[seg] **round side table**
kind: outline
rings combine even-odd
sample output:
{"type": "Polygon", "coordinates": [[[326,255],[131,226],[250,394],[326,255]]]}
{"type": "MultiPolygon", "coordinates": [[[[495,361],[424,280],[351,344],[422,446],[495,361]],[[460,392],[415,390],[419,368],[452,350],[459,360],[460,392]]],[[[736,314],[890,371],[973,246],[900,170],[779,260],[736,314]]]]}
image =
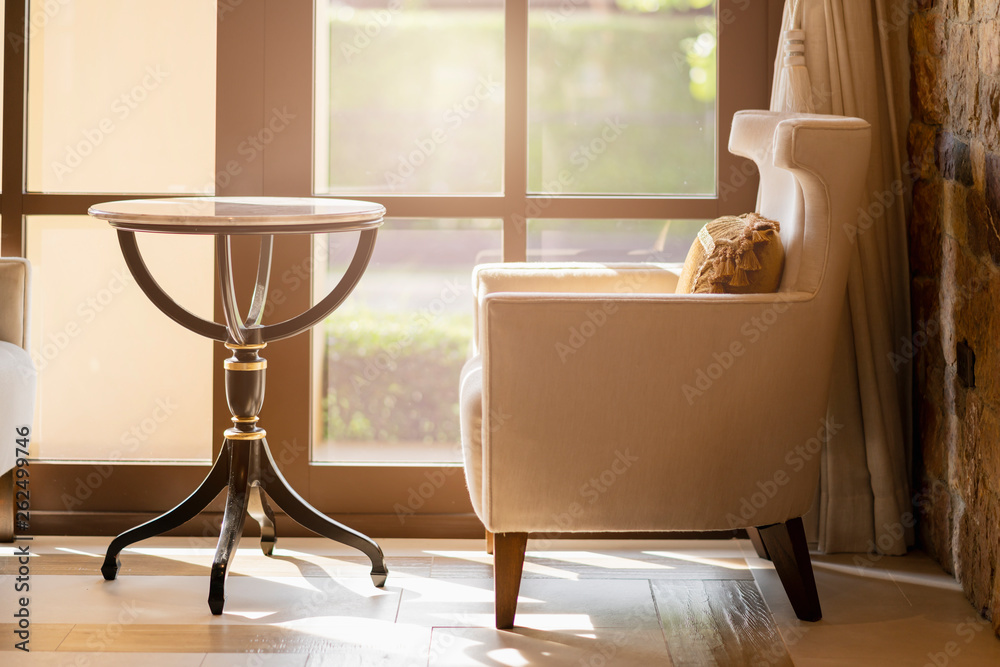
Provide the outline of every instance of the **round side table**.
{"type": "Polygon", "coordinates": [[[115,226],[126,263],[144,294],[167,316],[194,333],[223,342],[233,355],[224,362],[227,400],[234,426],[225,431],[222,450],[204,481],[188,498],[166,513],[117,536],[109,546],[101,570],[105,579],[114,580],[120,567],[119,554],[127,546],[178,527],[201,512],[223,489],[228,489],[221,531],[210,574],[209,604],[212,614],[222,614],[229,562],[236,549],[248,514],[261,525],[261,550],[270,557],[276,543],[273,513],[268,502],[269,497],[292,519],[320,535],[360,550],[371,559],[373,583],[382,588],[388,575],[382,551],[372,539],[323,515],[296,493],[281,474],[269,450],[264,429],[257,422],[263,402],[267,361],[260,354],[269,342],[296,335],[316,325],[338,307],[355,287],[368,265],[385,211],[381,205],[360,201],[317,198],[236,197],[183,197],[116,201],[92,206],[88,213],[115,226]],[[261,324],[267,296],[274,234],[327,233],[360,230],[360,239],[348,269],[336,287],[308,310],[284,322],[261,324]],[[156,283],[143,260],[135,238],[135,232],[214,235],[225,324],[204,320],[181,307],[156,283]],[[248,314],[241,318],[233,284],[230,236],[248,234],[261,236],[256,282],[248,314]]]}

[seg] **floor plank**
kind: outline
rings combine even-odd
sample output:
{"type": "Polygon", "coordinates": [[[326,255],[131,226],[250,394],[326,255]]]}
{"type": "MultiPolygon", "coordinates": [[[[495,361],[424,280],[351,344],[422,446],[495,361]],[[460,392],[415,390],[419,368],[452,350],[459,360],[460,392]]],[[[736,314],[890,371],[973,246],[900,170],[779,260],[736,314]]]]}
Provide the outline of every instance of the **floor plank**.
{"type": "MultiPolygon", "coordinates": [[[[29,645],[30,652],[55,651],[72,629],[74,624],[43,624],[33,623],[30,628],[29,645]]],[[[15,638],[14,632],[18,629],[14,624],[0,623],[0,636],[5,639],[0,647],[0,651],[15,650],[13,646],[19,639],[15,638]]]]}
{"type": "Polygon", "coordinates": [[[790,667],[792,662],[760,593],[752,581],[738,580],[651,580],[651,586],[672,661],[676,667],[699,667],[707,665],[738,666],[762,663],[775,666],[790,667]]]}
{"type": "MultiPolygon", "coordinates": [[[[281,577],[368,577],[371,569],[370,560],[362,556],[321,556],[277,549],[273,557],[266,557],[256,549],[241,548],[231,562],[230,576],[281,577]]],[[[187,550],[163,550],[149,549],[160,553],[137,553],[126,550],[120,558],[119,576],[209,576],[214,552],[203,549],[193,553],[187,550]]],[[[31,569],[32,575],[93,575],[99,577],[103,556],[75,553],[45,553],[32,555],[31,569]]],[[[391,575],[430,576],[432,557],[397,557],[386,559],[391,575]]],[[[15,574],[19,563],[13,558],[0,558],[0,575],[15,574]]]]}

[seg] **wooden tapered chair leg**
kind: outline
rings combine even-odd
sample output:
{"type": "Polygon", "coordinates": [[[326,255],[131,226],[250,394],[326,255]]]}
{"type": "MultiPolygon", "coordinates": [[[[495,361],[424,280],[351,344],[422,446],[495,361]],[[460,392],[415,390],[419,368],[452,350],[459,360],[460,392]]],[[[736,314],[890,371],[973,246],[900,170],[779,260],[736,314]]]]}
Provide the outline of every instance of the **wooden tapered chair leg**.
{"type": "Polygon", "coordinates": [[[528,533],[497,533],[494,537],[494,564],[495,610],[496,628],[501,629],[509,629],[513,627],[527,541],[528,533]]]}
{"type": "Polygon", "coordinates": [[[749,527],[745,529],[758,557],[766,560],[770,560],[770,557],[765,546],[764,545],[757,528],[749,527]]]}
{"type": "Polygon", "coordinates": [[[494,534],[487,529],[485,532],[485,547],[486,553],[492,555],[494,552],[494,534]]]}
{"type": "Polygon", "coordinates": [[[804,530],[801,518],[795,518],[783,523],[757,527],[764,547],[774,564],[777,573],[797,617],[805,621],[817,621],[821,619],[822,614],[804,530]]]}
{"type": "Polygon", "coordinates": [[[14,470],[13,468],[0,476],[0,542],[13,542],[15,535],[14,470]]]}

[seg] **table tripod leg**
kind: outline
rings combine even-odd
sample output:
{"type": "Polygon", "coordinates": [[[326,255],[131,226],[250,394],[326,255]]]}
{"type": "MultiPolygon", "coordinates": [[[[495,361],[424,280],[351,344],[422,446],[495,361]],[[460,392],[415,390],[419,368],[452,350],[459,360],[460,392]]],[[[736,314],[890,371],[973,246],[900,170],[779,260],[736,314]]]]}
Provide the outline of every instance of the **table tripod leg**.
{"type": "Polygon", "coordinates": [[[109,545],[101,571],[106,580],[114,580],[120,567],[119,555],[122,550],[133,543],[158,535],[178,527],[193,518],[211,502],[226,486],[230,459],[228,443],[224,443],[223,447],[211,470],[197,489],[178,505],[164,514],[127,531],[117,536],[109,545]]]}
{"type": "Polygon", "coordinates": [[[283,477],[275,464],[264,439],[261,442],[263,455],[260,460],[260,484],[269,497],[291,518],[301,525],[320,535],[360,550],[369,557],[372,564],[371,578],[376,587],[384,586],[388,573],[381,548],[370,538],[339,523],[322,514],[295,492],[283,477]]]}
{"type": "Polygon", "coordinates": [[[260,525],[261,536],[260,545],[265,556],[272,556],[276,544],[276,536],[274,515],[268,503],[263,490],[257,482],[250,486],[250,493],[248,513],[260,525]]]}
{"type": "Polygon", "coordinates": [[[231,454],[228,495],[219,540],[210,575],[210,588],[208,601],[212,614],[218,615],[222,613],[225,602],[225,585],[229,569],[229,563],[239,543],[248,511],[249,485],[250,441],[228,441],[231,454]]]}

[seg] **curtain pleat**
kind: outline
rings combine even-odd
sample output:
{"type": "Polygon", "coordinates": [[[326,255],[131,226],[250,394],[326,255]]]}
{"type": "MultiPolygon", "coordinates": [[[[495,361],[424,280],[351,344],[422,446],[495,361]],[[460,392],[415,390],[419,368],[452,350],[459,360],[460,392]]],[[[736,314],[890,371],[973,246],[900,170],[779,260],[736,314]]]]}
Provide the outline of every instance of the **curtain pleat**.
{"type": "Polygon", "coordinates": [[[783,36],[799,28],[804,35],[804,58],[791,59],[779,48],[771,109],[810,111],[801,101],[805,94],[815,112],[862,117],[872,125],[873,141],[867,184],[869,198],[859,209],[860,225],[848,281],[848,294],[841,325],[828,416],[841,427],[824,448],[821,472],[821,487],[814,516],[806,522],[821,550],[828,552],[877,550],[889,554],[902,554],[913,539],[909,485],[911,458],[911,364],[899,364],[892,352],[910,335],[909,286],[905,221],[904,134],[909,112],[905,85],[908,68],[904,22],[897,26],[887,20],[900,14],[902,0],[799,0],[786,3],[782,24],[783,36]],[[809,74],[782,72],[786,68],[803,62],[809,74]]]}

